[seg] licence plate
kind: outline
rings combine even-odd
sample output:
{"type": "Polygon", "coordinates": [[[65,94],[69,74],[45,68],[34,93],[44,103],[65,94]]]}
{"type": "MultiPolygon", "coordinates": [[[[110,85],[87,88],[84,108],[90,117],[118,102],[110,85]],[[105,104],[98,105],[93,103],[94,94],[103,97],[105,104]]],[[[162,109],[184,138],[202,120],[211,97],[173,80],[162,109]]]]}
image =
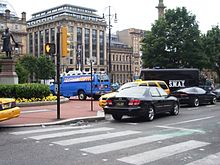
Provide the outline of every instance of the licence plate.
{"type": "Polygon", "coordinates": [[[124,102],[119,102],[115,104],[118,106],[124,106],[124,102]]]}

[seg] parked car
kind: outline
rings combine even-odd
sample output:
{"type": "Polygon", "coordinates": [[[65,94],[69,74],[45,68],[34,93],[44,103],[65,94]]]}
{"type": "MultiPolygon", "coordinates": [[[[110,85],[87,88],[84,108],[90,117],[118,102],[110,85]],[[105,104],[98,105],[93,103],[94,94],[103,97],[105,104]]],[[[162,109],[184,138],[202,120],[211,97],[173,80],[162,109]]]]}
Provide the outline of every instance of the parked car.
{"type": "Polygon", "coordinates": [[[216,94],[217,100],[220,100],[220,86],[219,86],[215,88],[212,92],[215,94],[216,94]]]}
{"type": "Polygon", "coordinates": [[[190,87],[186,88],[180,89],[172,93],[171,95],[177,97],[179,100],[180,104],[187,104],[191,106],[197,107],[201,104],[209,104],[207,103],[215,104],[217,99],[217,97],[213,92],[209,91],[207,91],[199,87],[190,87]]]}
{"type": "Polygon", "coordinates": [[[14,99],[10,98],[0,98],[0,121],[2,121],[17,117],[20,115],[20,108],[16,106],[16,103],[14,99]]]}
{"type": "Polygon", "coordinates": [[[119,89],[114,92],[113,92],[106,94],[102,95],[99,99],[99,106],[103,108],[106,104],[106,102],[107,98],[115,96],[116,93],[127,88],[139,86],[152,86],[159,87],[163,89],[169,94],[170,92],[170,90],[168,86],[164,81],[156,80],[150,80],[144,81],[140,79],[137,80],[133,82],[129,82],[122,85],[119,89]]]}
{"type": "Polygon", "coordinates": [[[162,88],[158,87],[141,86],[137,86],[137,87],[128,88],[123,90],[118,91],[115,96],[111,97],[106,100],[106,105],[104,109],[105,114],[111,114],[114,119],[118,121],[120,121],[124,115],[131,116],[141,116],[150,121],[152,121],[157,113],[163,113],[168,112],[172,115],[178,115],[179,113],[179,102],[177,98],[172,96],[168,96],[168,95],[162,88]]]}

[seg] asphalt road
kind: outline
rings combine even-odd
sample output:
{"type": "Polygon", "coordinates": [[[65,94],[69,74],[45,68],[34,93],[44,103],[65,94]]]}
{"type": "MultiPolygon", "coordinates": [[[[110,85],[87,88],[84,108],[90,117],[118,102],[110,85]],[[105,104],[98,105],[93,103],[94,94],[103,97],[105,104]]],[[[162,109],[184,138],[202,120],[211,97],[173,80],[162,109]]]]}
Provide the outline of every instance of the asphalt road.
{"type": "Polygon", "coordinates": [[[130,164],[139,165],[143,164],[156,165],[220,165],[220,103],[213,105],[200,106],[199,108],[181,107],[179,116],[160,115],[153,122],[149,122],[135,118],[126,118],[119,122],[114,121],[109,115],[104,121],[95,123],[79,123],[72,125],[65,125],[45,127],[17,128],[12,129],[2,128],[0,136],[0,164],[3,165],[77,165],[123,165],[130,164]]]}

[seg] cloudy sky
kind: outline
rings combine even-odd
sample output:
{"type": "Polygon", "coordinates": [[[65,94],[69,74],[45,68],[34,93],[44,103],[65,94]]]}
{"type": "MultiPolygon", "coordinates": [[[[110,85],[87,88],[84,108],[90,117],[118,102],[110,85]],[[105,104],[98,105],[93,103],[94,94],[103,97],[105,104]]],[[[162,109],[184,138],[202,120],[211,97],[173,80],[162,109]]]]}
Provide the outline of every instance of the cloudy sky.
{"type": "MultiPolygon", "coordinates": [[[[25,11],[27,14],[27,19],[31,19],[31,14],[50,8],[58,6],[66,3],[69,4],[96,9],[101,17],[103,13],[108,14],[108,6],[111,6],[111,13],[117,13],[118,19],[118,23],[114,24],[112,19],[113,31],[115,31],[130,28],[136,28],[146,30],[150,30],[152,23],[157,19],[158,13],[157,9],[154,7],[158,5],[159,0],[60,0],[62,1],[56,0],[33,0],[35,1],[29,0],[30,1],[24,0],[7,0],[13,6],[19,17],[21,16],[21,12],[25,11]]],[[[196,15],[196,19],[199,23],[200,29],[204,34],[208,30],[214,25],[218,25],[220,21],[220,14],[219,10],[220,2],[219,0],[211,0],[207,1],[203,0],[163,0],[165,6],[169,9],[174,9],[177,7],[186,7],[188,11],[196,15]]]]}

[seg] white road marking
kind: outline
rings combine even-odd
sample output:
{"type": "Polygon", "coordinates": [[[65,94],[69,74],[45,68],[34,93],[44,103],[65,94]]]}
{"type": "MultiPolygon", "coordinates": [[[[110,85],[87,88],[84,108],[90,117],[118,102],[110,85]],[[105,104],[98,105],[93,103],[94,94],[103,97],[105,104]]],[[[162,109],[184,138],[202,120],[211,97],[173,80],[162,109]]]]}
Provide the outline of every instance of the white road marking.
{"type": "Polygon", "coordinates": [[[183,131],[189,131],[199,133],[205,134],[206,132],[202,130],[192,129],[183,128],[177,127],[163,126],[156,126],[156,127],[170,129],[177,129],[183,131]]]}
{"type": "Polygon", "coordinates": [[[214,116],[208,116],[210,117],[199,118],[185,121],[179,122],[168,124],[165,126],[175,125],[187,123],[199,121],[204,120],[210,119],[216,117],[214,116]]]}
{"type": "Polygon", "coordinates": [[[217,105],[208,105],[205,107],[210,108],[215,107],[217,105]]]}
{"type": "Polygon", "coordinates": [[[198,160],[192,162],[185,165],[216,165],[220,163],[220,151],[219,153],[213,154],[198,160]]]}
{"type": "Polygon", "coordinates": [[[149,143],[161,140],[163,140],[175,137],[187,135],[192,134],[192,132],[186,131],[178,131],[176,132],[167,134],[155,135],[145,137],[141,137],[133,139],[112,143],[96,146],[81,149],[81,151],[87,152],[95,154],[105,153],[107,152],[114,151],[131,147],[137,146],[143,144],[149,143]]]}
{"type": "Polygon", "coordinates": [[[187,110],[198,110],[199,108],[200,107],[196,107],[192,108],[187,108],[187,110]]]}
{"type": "Polygon", "coordinates": [[[65,140],[53,142],[54,144],[63,145],[61,146],[66,146],[76,144],[90,142],[100,140],[113,138],[118,137],[130,135],[135,134],[142,133],[138,131],[128,131],[130,130],[126,131],[111,133],[107,133],[98,135],[83,137],[72,139],[65,140]]]}
{"type": "Polygon", "coordinates": [[[13,132],[9,134],[18,135],[22,135],[26,134],[39,133],[54,131],[67,130],[71,129],[75,129],[84,128],[84,127],[88,128],[88,126],[77,126],[73,127],[65,126],[67,127],[63,127],[49,128],[45,128],[33,130],[23,131],[13,132]]]}
{"type": "Polygon", "coordinates": [[[32,113],[45,112],[55,111],[56,110],[43,109],[41,110],[29,110],[21,111],[21,114],[32,113]]]}
{"type": "Polygon", "coordinates": [[[28,137],[29,138],[37,140],[47,139],[51,138],[62,137],[72,135],[87,133],[96,132],[107,131],[112,130],[115,128],[102,127],[101,128],[87,129],[77,130],[65,132],[56,133],[41,135],[36,136],[28,137]]]}
{"type": "Polygon", "coordinates": [[[125,157],[118,159],[118,160],[123,162],[132,164],[137,165],[141,165],[143,164],[152,162],[166,157],[178,154],[184,152],[201,147],[208,145],[209,143],[192,140],[189,141],[180,143],[168,146],[153,150],[137,154],[131,156],[125,157]]]}

